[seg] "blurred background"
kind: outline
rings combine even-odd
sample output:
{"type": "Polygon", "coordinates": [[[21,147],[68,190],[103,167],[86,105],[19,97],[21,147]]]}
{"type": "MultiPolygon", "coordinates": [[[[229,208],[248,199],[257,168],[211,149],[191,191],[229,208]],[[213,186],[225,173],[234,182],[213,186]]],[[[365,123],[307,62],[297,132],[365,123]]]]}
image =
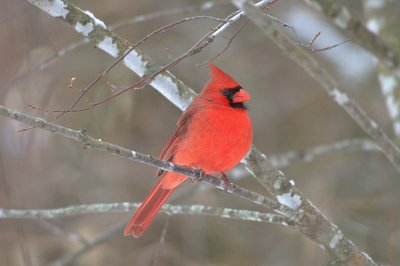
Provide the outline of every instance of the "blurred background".
{"type": "MultiPolygon", "coordinates": [[[[29,209],[56,208],[80,204],[141,201],[155,182],[155,169],[95,150],[84,150],[80,144],[38,129],[20,132],[26,125],[0,116],[0,208],[22,208],[29,209]]],[[[248,105],[254,128],[254,144],[263,152],[269,155],[302,150],[347,139],[367,137],[348,115],[326,95],[318,83],[284,54],[250,22],[240,33],[226,52],[212,62],[237,79],[253,98],[248,105]]],[[[327,254],[315,243],[296,231],[282,226],[209,217],[184,215],[169,217],[161,213],[141,239],[123,237],[122,228],[109,236],[105,242],[84,253],[74,261],[72,265],[320,265],[326,262],[327,254]],[[168,219],[164,242],[160,243],[161,233],[168,219]]],[[[58,57],[40,69],[41,63],[58,51],[83,39],[71,26],[50,16],[23,0],[0,0],[0,104],[46,118],[54,117],[43,110],[66,109],[80,93],[66,85],[75,76],[75,86],[82,89],[115,60],[89,43],[58,57]],[[41,110],[31,109],[30,104],[41,110]]],[[[399,192],[400,178],[394,168],[380,152],[349,151],[329,154],[310,162],[298,162],[282,169],[306,196],[359,247],[377,261],[385,264],[400,265],[399,192]]],[[[130,91],[89,111],[65,115],[58,123],[76,129],[85,128],[91,136],[144,153],[157,156],[174,130],[181,111],[149,86],[141,90],[130,91]]],[[[110,214],[83,215],[49,220],[0,220],[0,265],[45,265],[79,250],[88,241],[128,220],[133,213],[114,213],[110,214]]],[[[394,138],[391,122],[376,78],[374,59],[358,45],[347,43],[327,51],[313,54],[390,137],[394,138]]],[[[347,40],[328,20],[301,1],[281,0],[270,8],[271,14],[291,24],[305,43],[309,42],[318,31],[323,31],[315,45],[321,48],[347,40]]],[[[162,12],[178,8],[202,6],[206,1],[128,1],[85,0],[72,2],[110,25],[141,15],[162,12]]],[[[187,50],[216,24],[206,20],[197,20],[176,27],[152,38],[139,48],[159,65],[164,65],[187,50]]],[[[187,182],[174,194],[169,202],[175,204],[195,204],[266,211],[260,207],[204,185],[187,182]]],[[[237,23],[202,52],[181,62],[170,71],[198,93],[208,79],[208,66],[194,66],[213,57],[222,49],[244,20],[237,23]]],[[[208,10],[185,13],[165,14],[115,30],[117,34],[133,43],[159,27],[183,17],[205,15],[224,18],[236,9],[225,1],[216,1],[217,5],[208,10]]],[[[122,65],[118,65],[109,75],[97,84],[88,97],[88,101],[96,101],[113,94],[108,82],[123,87],[137,81],[138,77],[122,65]]],[[[241,186],[265,194],[261,186],[248,174],[233,180],[241,186]]],[[[363,20],[362,1],[336,1],[345,5],[363,20]]],[[[390,2],[392,13],[400,12],[400,5],[390,2]]]]}

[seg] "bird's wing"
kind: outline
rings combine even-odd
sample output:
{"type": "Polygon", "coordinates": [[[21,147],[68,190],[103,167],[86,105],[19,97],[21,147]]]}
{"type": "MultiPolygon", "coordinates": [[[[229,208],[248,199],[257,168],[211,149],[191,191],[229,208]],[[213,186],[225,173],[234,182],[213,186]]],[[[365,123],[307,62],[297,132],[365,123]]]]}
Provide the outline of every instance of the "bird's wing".
{"type": "MultiPolygon", "coordinates": [[[[193,108],[193,105],[187,109],[182,115],[177,124],[177,129],[173,136],[171,137],[162,151],[159,157],[161,160],[172,161],[175,154],[180,141],[185,138],[186,135],[190,124],[194,115],[195,111],[196,113],[196,108],[193,108]]],[[[157,173],[157,177],[161,176],[164,172],[164,170],[160,169],[159,169],[157,173]]]]}

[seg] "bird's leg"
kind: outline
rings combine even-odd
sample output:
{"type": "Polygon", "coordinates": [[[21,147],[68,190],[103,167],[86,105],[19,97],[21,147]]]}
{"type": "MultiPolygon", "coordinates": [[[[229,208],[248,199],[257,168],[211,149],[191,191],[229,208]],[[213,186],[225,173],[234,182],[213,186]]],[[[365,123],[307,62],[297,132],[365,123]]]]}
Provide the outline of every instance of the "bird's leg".
{"type": "Polygon", "coordinates": [[[189,167],[190,168],[199,172],[199,177],[198,179],[190,177],[190,178],[192,182],[192,183],[196,183],[202,181],[203,179],[203,177],[205,173],[201,168],[193,164],[190,164],[189,167]]]}
{"type": "Polygon", "coordinates": [[[230,182],[229,181],[229,177],[226,173],[222,172],[220,172],[222,181],[224,182],[224,190],[227,191],[229,187],[230,182]]]}

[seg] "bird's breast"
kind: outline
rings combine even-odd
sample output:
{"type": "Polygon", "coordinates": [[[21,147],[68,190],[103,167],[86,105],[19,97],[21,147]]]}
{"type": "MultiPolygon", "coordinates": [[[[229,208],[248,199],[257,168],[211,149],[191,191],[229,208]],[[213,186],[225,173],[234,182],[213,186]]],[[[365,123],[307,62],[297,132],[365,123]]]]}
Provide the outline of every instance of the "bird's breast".
{"type": "Polygon", "coordinates": [[[178,149],[174,158],[174,162],[178,164],[189,165],[194,165],[199,167],[207,173],[225,172],[229,170],[238,163],[246,154],[249,150],[252,142],[252,126],[246,110],[229,108],[207,108],[196,113],[193,117],[188,128],[187,133],[178,149]]]}

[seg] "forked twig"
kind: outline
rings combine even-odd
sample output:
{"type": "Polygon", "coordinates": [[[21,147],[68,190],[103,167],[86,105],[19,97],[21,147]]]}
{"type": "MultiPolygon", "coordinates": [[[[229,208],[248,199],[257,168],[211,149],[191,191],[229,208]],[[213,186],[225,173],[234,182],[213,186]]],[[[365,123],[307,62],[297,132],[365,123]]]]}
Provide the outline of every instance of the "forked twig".
{"type": "MultiPolygon", "coordinates": [[[[198,6],[190,6],[174,8],[158,11],[136,16],[132,18],[118,22],[107,27],[110,30],[115,30],[123,28],[136,23],[145,22],[150,20],[168,16],[170,15],[185,14],[192,13],[198,11],[206,11],[216,7],[228,4],[230,1],[225,0],[221,1],[209,1],[205,2],[198,6]]],[[[86,44],[90,43],[90,39],[86,37],[78,41],[71,43],[65,47],[58,50],[52,54],[41,61],[31,70],[17,77],[11,82],[5,86],[1,88],[0,92],[7,91],[10,87],[33,74],[45,69],[54,62],[58,59],[72,51],[86,44]]],[[[41,108],[34,107],[34,109],[39,110],[41,108]]],[[[51,111],[45,110],[46,113],[51,111]]]]}
{"type": "Polygon", "coordinates": [[[101,244],[118,234],[124,228],[125,224],[125,222],[114,225],[113,225],[104,232],[100,234],[93,239],[89,241],[84,245],[80,248],[74,252],[62,258],[57,260],[49,264],[52,266],[62,266],[69,265],[74,261],[80,257],[82,255],[88,251],[101,244]]]}
{"type": "Polygon", "coordinates": [[[238,35],[244,27],[248,24],[249,20],[246,20],[232,36],[229,40],[225,47],[216,55],[212,57],[212,58],[195,65],[197,67],[199,67],[210,62],[214,60],[224,53],[230,46],[233,41],[238,35]]]}
{"type": "MultiPolygon", "coordinates": [[[[213,29],[203,37],[191,48],[182,55],[157,71],[133,84],[106,98],[93,104],[92,106],[86,108],[74,109],[83,97],[90,89],[100,79],[118,63],[122,60],[139,45],[152,36],[178,24],[175,22],[161,28],[156,31],[151,33],[130,48],[105,71],[103,73],[99,73],[99,76],[85,88],[79,96],[67,110],[56,110],[52,111],[61,113],[55,118],[57,119],[64,115],[65,113],[86,111],[113,98],[118,96],[129,90],[142,88],[150,83],[156,76],[173,67],[185,58],[193,55],[201,51],[205,47],[214,41],[215,37],[240,18],[245,13],[242,11],[235,11],[229,15],[226,19],[215,19],[222,22],[217,27],[213,29]]],[[[256,6],[262,8],[266,6],[270,6],[279,0],[266,1],[268,0],[264,0],[257,3],[256,6]]],[[[203,18],[207,17],[209,19],[213,17],[199,16],[203,18]]],[[[183,18],[183,22],[189,20],[183,18]]]]}
{"type": "MultiPolygon", "coordinates": [[[[224,20],[209,16],[196,16],[194,17],[184,18],[161,27],[158,29],[150,33],[130,47],[129,49],[125,51],[123,55],[116,60],[104,71],[98,74],[97,78],[92,81],[88,86],[83,89],[81,93],[71,105],[66,110],[62,110],[60,114],[56,116],[55,120],[58,119],[66,113],[71,112],[80,101],[98,81],[108,73],[132,51],[152,37],[166,30],[183,23],[186,22],[198,19],[209,19],[221,22],[221,21],[225,21],[224,20]]],[[[128,87],[127,91],[128,90],[137,86],[142,83],[142,81],[138,81],[135,85],[128,87]]],[[[122,93],[116,93],[116,95],[111,96],[108,100],[114,98],[122,93]]],[[[103,102],[102,100],[99,104],[94,104],[88,109],[90,109],[103,102]]],[[[143,82],[146,85],[148,83],[143,82]]]]}
{"type": "Polygon", "coordinates": [[[307,44],[302,42],[295,29],[292,25],[287,23],[282,20],[267,13],[263,13],[264,15],[273,21],[277,23],[282,25],[282,27],[290,29],[295,39],[295,42],[298,46],[306,48],[308,51],[313,52],[321,52],[333,49],[334,48],[344,44],[350,41],[350,39],[345,40],[336,44],[321,48],[313,48],[313,45],[318,38],[320,37],[321,33],[322,32],[317,32],[314,36],[312,40],[307,44]]]}

